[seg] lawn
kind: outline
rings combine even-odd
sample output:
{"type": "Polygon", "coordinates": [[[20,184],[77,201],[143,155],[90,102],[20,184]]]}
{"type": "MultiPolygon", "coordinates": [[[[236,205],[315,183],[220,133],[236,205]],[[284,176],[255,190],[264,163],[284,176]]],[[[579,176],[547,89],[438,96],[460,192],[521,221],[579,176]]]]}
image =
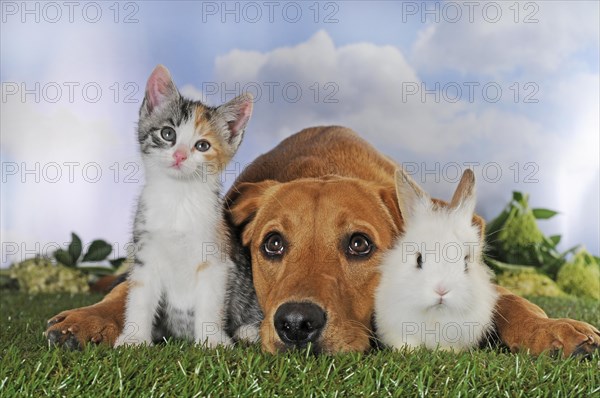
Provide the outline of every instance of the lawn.
{"type": "MultiPolygon", "coordinates": [[[[261,353],[258,347],[238,347],[231,349],[205,350],[186,343],[171,343],[158,347],[130,348],[115,350],[99,347],[90,347],[81,352],[71,352],[47,346],[42,334],[46,319],[61,310],[89,304],[99,300],[97,295],[46,295],[30,296],[5,291],[1,293],[0,364],[0,396],[91,396],[95,397],[188,396],[207,396],[220,397],[257,395],[264,396],[395,396],[408,397],[425,395],[483,397],[497,396],[514,397],[585,397],[600,396],[600,353],[596,353],[591,360],[583,361],[576,359],[562,360],[544,356],[535,359],[525,354],[514,355],[500,350],[483,350],[460,354],[420,351],[410,353],[382,351],[366,354],[347,354],[317,357],[303,352],[289,353],[275,356],[261,353]]],[[[553,317],[574,317],[600,326],[600,314],[597,302],[533,298],[553,317]]]]}

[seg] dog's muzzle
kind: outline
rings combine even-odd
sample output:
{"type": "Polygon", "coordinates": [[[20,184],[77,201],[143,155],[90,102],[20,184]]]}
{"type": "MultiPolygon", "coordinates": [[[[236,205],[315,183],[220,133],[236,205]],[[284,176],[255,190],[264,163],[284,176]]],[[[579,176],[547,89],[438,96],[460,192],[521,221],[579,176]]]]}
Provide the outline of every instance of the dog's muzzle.
{"type": "Polygon", "coordinates": [[[290,348],[295,347],[301,348],[305,347],[310,343],[315,344],[319,337],[326,323],[326,314],[324,310],[316,304],[305,302],[289,302],[281,305],[277,310],[274,316],[274,327],[283,343],[290,348]]]}

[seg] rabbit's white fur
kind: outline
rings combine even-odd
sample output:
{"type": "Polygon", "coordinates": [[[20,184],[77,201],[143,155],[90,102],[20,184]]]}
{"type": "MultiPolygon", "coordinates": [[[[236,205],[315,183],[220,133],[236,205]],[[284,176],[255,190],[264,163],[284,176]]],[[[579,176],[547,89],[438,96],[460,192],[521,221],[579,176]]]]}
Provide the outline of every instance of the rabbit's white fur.
{"type": "Polygon", "coordinates": [[[496,291],[490,280],[491,273],[482,260],[483,241],[479,227],[472,224],[475,206],[474,179],[473,174],[469,169],[464,175],[449,206],[438,205],[411,179],[402,171],[397,172],[397,191],[404,224],[404,233],[387,255],[381,267],[381,281],[376,293],[375,309],[377,333],[384,344],[397,348],[404,346],[462,350],[477,346],[492,326],[492,317],[497,297],[496,291]],[[421,257],[421,268],[417,267],[419,253],[421,257]],[[447,291],[442,297],[439,292],[447,291]]]}

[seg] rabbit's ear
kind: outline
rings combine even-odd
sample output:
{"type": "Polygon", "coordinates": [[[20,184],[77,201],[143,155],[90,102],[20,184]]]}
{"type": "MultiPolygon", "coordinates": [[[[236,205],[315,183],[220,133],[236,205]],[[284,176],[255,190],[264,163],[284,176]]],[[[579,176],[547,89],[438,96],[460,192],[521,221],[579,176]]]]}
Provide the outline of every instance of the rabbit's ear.
{"type": "Polygon", "coordinates": [[[400,211],[402,218],[405,222],[413,217],[413,216],[418,205],[428,204],[431,200],[428,194],[401,168],[395,172],[396,182],[396,192],[400,211]]]}
{"type": "Polygon", "coordinates": [[[475,209],[476,201],[475,178],[473,171],[470,169],[466,169],[463,174],[461,179],[451,200],[449,207],[453,209],[461,210],[470,216],[474,213],[475,209]]]}

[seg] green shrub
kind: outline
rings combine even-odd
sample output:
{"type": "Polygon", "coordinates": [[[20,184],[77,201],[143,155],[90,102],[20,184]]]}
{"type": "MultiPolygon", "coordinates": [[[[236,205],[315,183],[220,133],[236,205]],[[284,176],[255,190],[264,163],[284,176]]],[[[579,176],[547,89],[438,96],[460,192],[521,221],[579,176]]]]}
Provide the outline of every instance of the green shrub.
{"type": "Polygon", "coordinates": [[[571,261],[562,266],[557,276],[557,283],[564,291],[578,297],[586,297],[596,299],[600,299],[600,263],[597,258],[593,256],[584,249],[578,252],[571,261]]]}
{"type": "Polygon", "coordinates": [[[496,282],[500,285],[507,288],[517,295],[526,296],[564,297],[568,296],[551,278],[537,271],[535,268],[526,266],[516,266],[504,264],[500,264],[496,263],[497,266],[501,267],[501,271],[496,277],[496,282]]]}
{"type": "Polygon", "coordinates": [[[76,293],[89,292],[88,277],[83,273],[74,268],[70,268],[60,264],[53,264],[49,258],[37,257],[25,260],[23,262],[14,264],[9,270],[9,274],[11,278],[17,280],[19,289],[28,293],[56,293],[61,292],[76,293]]]}
{"type": "Polygon", "coordinates": [[[507,264],[519,264],[537,267],[544,273],[554,279],[559,269],[565,262],[566,256],[576,250],[577,246],[560,253],[557,248],[562,236],[556,235],[546,237],[538,227],[537,220],[550,219],[559,213],[555,211],[542,208],[530,208],[528,195],[515,191],[511,200],[502,212],[486,226],[486,240],[489,246],[488,257],[507,264]]]}

